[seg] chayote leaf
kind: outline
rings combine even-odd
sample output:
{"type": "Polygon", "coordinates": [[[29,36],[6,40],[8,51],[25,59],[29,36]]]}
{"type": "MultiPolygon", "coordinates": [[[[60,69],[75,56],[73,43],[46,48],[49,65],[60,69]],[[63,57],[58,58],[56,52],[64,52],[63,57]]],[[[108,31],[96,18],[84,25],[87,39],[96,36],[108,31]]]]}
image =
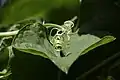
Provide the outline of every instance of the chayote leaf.
{"type": "Polygon", "coordinates": [[[20,50],[21,51],[22,51],[36,55],[38,55],[42,56],[46,58],[49,57],[45,54],[43,53],[46,52],[44,44],[44,40],[46,40],[46,29],[45,31],[46,28],[42,25],[40,24],[35,26],[34,24],[26,24],[28,25],[24,25],[26,26],[22,28],[18,33],[18,36],[17,34],[13,42],[15,48],[20,50]]]}
{"type": "Polygon", "coordinates": [[[68,50],[71,54],[68,55],[64,57],[58,56],[55,55],[60,53],[56,53],[55,49],[54,48],[50,42],[48,38],[49,34],[48,33],[48,29],[44,26],[43,25],[38,23],[33,23],[35,24],[28,24],[21,29],[14,39],[12,44],[14,48],[16,48],[18,50],[29,53],[34,55],[38,55],[43,57],[46,58],[50,59],[56,66],[66,73],[68,73],[70,67],[76,59],[80,56],[97,47],[103,45],[112,41],[116,39],[112,36],[106,36],[102,38],[100,38],[96,36],[88,34],[79,36],[77,33],[71,35],[70,44],[70,48],[69,46],[68,50]]]}

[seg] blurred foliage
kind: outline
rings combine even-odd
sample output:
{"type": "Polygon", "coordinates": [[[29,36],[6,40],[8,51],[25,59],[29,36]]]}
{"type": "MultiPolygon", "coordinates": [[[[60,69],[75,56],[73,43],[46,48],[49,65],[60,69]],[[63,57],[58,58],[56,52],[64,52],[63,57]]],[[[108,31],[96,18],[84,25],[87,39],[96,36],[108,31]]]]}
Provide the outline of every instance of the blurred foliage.
{"type": "Polygon", "coordinates": [[[33,18],[38,17],[36,18],[42,19],[56,23],[60,23],[63,22],[63,21],[73,17],[73,16],[78,15],[79,9],[79,0],[8,0],[8,1],[0,10],[0,22],[1,26],[3,24],[12,24],[17,22],[20,21],[27,19],[33,18]]]}

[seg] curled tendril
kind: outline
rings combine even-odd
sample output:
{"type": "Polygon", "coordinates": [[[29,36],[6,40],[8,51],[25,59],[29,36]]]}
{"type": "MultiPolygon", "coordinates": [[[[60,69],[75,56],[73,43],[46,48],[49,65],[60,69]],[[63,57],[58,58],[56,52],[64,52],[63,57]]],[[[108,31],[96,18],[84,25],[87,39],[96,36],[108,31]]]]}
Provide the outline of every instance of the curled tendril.
{"type": "MultiPolygon", "coordinates": [[[[70,44],[68,44],[70,41],[70,34],[72,34],[72,29],[74,26],[74,25],[73,21],[77,19],[75,16],[72,20],[65,21],[63,25],[59,26],[61,25],[57,25],[53,24],[52,25],[53,26],[55,27],[51,29],[49,39],[52,44],[54,48],[57,52],[57,53],[63,50],[65,50],[63,49],[70,47],[68,45],[70,44]],[[56,30],[56,32],[53,31],[56,30]],[[54,35],[51,34],[54,33],[54,35]]],[[[51,25],[46,25],[50,27],[51,25]]]]}

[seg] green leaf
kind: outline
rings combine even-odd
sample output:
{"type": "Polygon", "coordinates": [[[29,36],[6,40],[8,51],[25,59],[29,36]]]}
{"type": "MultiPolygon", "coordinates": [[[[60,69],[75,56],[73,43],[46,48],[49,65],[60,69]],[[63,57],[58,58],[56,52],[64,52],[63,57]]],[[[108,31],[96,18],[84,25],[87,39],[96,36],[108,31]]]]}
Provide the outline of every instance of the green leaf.
{"type": "Polygon", "coordinates": [[[116,39],[112,36],[106,36],[102,38],[100,38],[96,36],[88,34],[86,35],[82,35],[80,36],[76,33],[72,35],[71,34],[70,45],[70,49],[69,47],[67,51],[72,53],[64,57],[58,56],[56,56],[56,54],[60,54],[56,52],[54,48],[51,44],[48,39],[49,34],[46,32],[48,32],[47,28],[40,24],[35,23],[33,24],[29,24],[22,28],[16,36],[13,42],[13,47],[17,49],[18,50],[29,53],[34,55],[38,55],[43,57],[46,58],[50,59],[56,66],[66,73],[68,73],[70,67],[76,59],[80,56],[97,47],[103,45],[112,41],[116,39]]]}
{"type": "MultiPolygon", "coordinates": [[[[5,65],[5,64],[9,57],[9,51],[8,47],[11,43],[11,37],[5,37],[1,39],[0,42],[0,64],[3,64],[5,65]]],[[[2,65],[0,67],[1,69],[2,67],[2,65]]]]}
{"type": "Polygon", "coordinates": [[[70,44],[70,49],[67,51],[69,51],[72,53],[66,57],[58,57],[60,58],[56,57],[52,57],[51,60],[63,71],[67,73],[68,73],[68,71],[73,62],[80,56],[97,47],[110,42],[116,39],[112,36],[106,36],[100,39],[100,38],[93,35],[88,34],[86,35],[78,36],[77,34],[75,35],[74,35],[70,38],[72,38],[70,44]]]}
{"type": "Polygon", "coordinates": [[[28,25],[24,25],[26,26],[22,28],[18,33],[18,36],[17,34],[13,42],[14,45],[12,46],[16,48],[16,49],[20,49],[18,50],[22,51],[35,55],[43,56],[43,57],[47,58],[47,55],[43,53],[46,52],[44,45],[44,41],[46,36],[46,32],[45,29],[46,29],[43,25],[39,24],[35,26],[35,24],[26,24],[28,25]]]}
{"type": "Polygon", "coordinates": [[[93,49],[99,46],[106,44],[115,40],[116,38],[112,36],[106,36],[102,38],[100,38],[102,39],[98,42],[92,45],[83,51],[82,54],[84,54],[93,49]]]}
{"type": "Polygon", "coordinates": [[[15,23],[19,21],[21,21],[27,19],[33,18],[35,17],[39,17],[47,20],[51,20],[49,21],[53,20],[54,17],[54,21],[57,20],[61,20],[56,17],[56,16],[64,18],[66,16],[67,16],[66,18],[67,20],[71,15],[71,17],[76,15],[76,12],[78,12],[79,0],[8,0],[7,4],[2,8],[0,8],[1,13],[0,14],[1,14],[0,19],[0,24],[10,24],[15,23]],[[62,15],[65,14],[64,16],[62,15]],[[69,17],[68,16],[69,14],[69,17]]]}

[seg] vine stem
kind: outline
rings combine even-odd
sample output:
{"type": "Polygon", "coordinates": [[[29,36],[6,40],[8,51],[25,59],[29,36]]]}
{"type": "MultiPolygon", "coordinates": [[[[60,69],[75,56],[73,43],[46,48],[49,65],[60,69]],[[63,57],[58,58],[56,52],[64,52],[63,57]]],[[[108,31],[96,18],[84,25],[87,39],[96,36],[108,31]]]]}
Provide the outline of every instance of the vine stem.
{"type": "Polygon", "coordinates": [[[5,32],[0,32],[0,37],[8,36],[12,36],[17,34],[19,31],[20,30],[15,30],[17,31],[5,32]]]}
{"type": "MultiPolygon", "coordinates": [[[[11,36],[15,35],[20,31],[18,30],[14,31],[8,32],[0,32],[0,37],[11,36]]],[[[62,27],[56,24],[46,23],[42,25],[45,26],[47,29],[49,26],[53,26],[54,27],[55,26],[60,28],[62,27]]]]}
{"type": "MultiPolygon", "coordinates": [[[[9,36],[17,35],[16,34],[20,31],[18,30],[14,31],[8,32],[0,32],[0,37],[9,36]]],[[[50,23],[46,23],[42,25],[46,27],[48,27],[46,28],[53,26],[54,27],[55,26],[59,28],[63,28],[59,25],[50,23]]],[[[73,21],[77,19],[76,15],[71,21],[73,21]]]]}

